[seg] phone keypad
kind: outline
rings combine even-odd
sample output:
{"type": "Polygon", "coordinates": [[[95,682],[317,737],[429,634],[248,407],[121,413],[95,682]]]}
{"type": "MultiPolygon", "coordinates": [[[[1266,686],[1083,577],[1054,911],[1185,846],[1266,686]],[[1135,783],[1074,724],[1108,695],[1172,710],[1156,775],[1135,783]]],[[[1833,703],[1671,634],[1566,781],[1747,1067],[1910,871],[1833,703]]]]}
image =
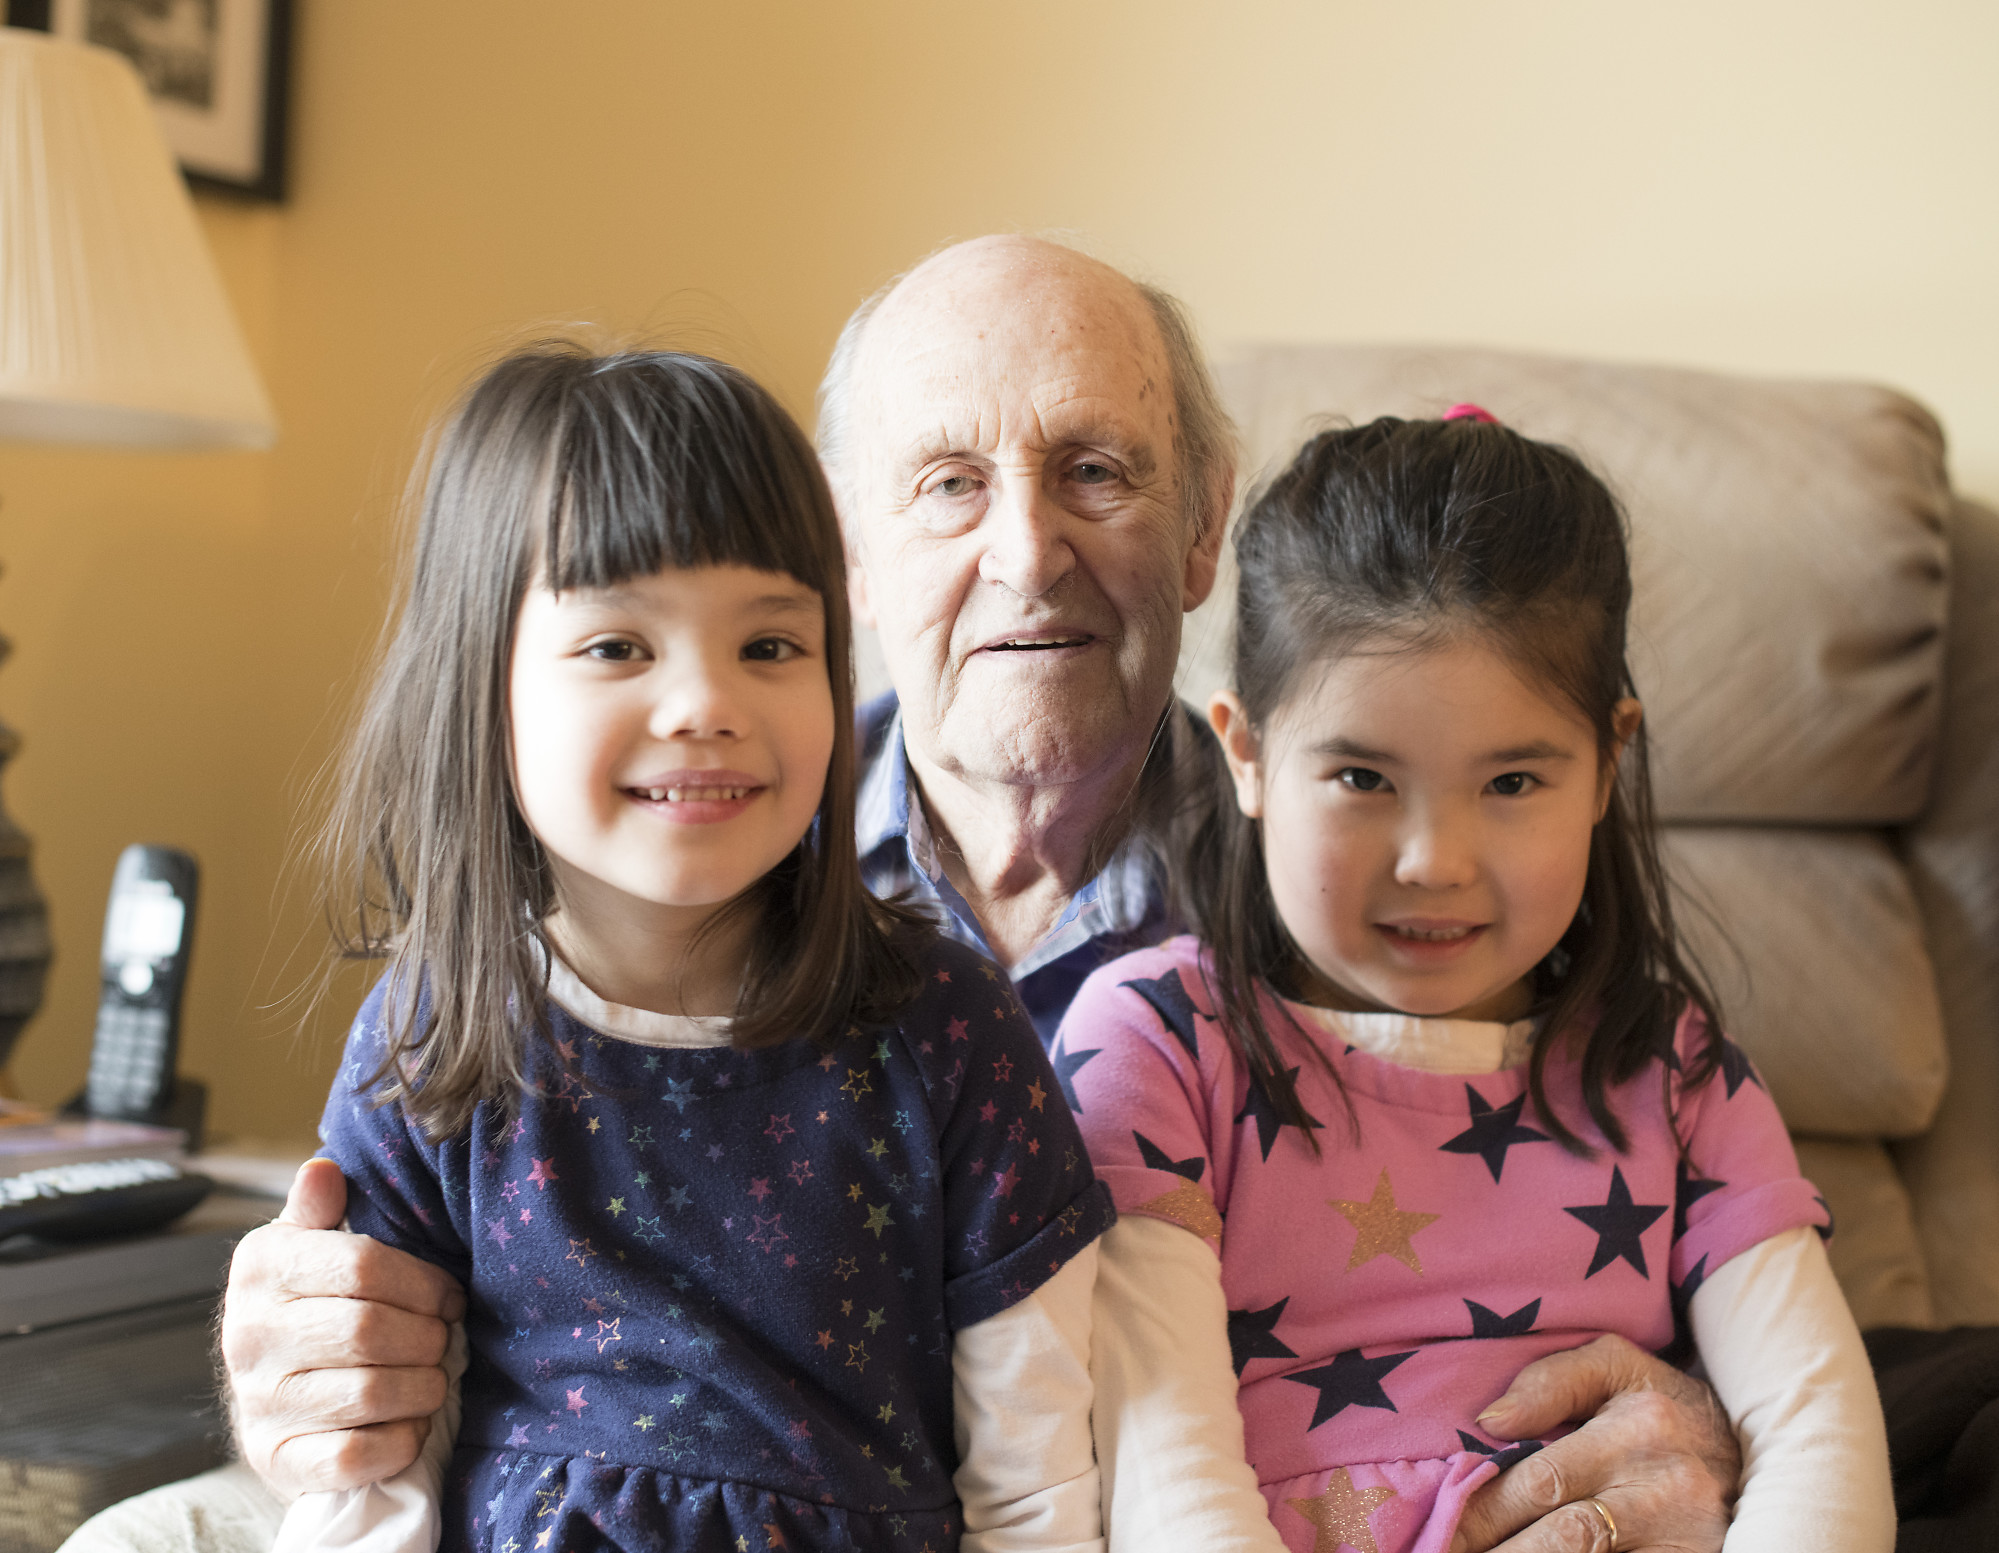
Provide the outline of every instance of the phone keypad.
{"type": "Polygon", "coordinates": [[[155,1105],[165,1070],[169,1020],[164,1009],[124,1007],[108,1004],[100,1007],[87,1084],[87,1109],[96,1114],[133,1113],[155,1105]]]}

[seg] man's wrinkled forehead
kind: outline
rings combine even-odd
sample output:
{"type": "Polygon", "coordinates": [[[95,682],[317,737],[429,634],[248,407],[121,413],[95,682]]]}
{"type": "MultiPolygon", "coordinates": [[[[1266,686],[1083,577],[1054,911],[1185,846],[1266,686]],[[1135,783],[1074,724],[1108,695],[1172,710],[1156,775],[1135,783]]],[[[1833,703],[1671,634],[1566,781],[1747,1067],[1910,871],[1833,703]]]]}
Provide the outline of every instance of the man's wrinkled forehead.
{"type": "Polygon", "coordinates": [[[1173,424],[1169,371],[1156,322],[1139,289],[1114,270],[1050,245],[1010,242],[960,246],[919,267],[883,303],[871,321],[855,364],[853,387],[857,434],[877,444],[870,452],[899,461],[928,448],[938,455],[958,447],[1110,441],[1139,464],[1168,458],[1173,424]]]}

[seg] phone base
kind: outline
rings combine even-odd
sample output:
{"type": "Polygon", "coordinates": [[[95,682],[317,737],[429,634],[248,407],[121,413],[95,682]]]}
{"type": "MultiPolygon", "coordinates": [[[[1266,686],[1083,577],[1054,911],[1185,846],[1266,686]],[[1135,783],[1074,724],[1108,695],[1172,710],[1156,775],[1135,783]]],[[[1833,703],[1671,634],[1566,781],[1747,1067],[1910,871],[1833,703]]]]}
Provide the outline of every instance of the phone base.
{"type": "MultiPolygon", "coordinates": [[[[198,1152],[204,1139],[207,1087],[202,1080],[178,1074],[165,1100],[158,1106],[142,1111],[118,1114],[114,1119],[180,1129],[187,1134],[186,1150],[190,1153],[198,1152]]],[[[62,1109],[65,1116],[91,1115],[85,1103],[85,1093],[80,1093],[62,1109]]]]}

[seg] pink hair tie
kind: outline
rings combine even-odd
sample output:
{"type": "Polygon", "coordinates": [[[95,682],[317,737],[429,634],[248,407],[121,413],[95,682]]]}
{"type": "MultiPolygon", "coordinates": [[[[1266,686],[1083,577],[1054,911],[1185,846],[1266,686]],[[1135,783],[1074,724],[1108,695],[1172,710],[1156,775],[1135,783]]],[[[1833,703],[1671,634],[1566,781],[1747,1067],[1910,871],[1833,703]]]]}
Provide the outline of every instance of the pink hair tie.
{"type": "Polygon", "coordinates": [[[1500,424],[1496,417],[1480,406],[1469,402],[1454,404],[1443,413],[1441,419],[1446,422],[1461,419],[1469,419],[1482,424],[1496,425],[1500,424]]]}

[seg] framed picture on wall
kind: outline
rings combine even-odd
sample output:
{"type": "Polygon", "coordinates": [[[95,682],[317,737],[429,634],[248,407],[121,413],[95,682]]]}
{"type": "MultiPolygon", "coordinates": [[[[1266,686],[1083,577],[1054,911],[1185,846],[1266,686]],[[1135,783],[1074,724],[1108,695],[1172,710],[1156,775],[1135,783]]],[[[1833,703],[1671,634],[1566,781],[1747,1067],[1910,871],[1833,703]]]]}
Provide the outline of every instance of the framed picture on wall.
{"type": "Polygon", "coordinates": [[[130,59],[145,80],[167,140],[190,179],[266,200],[283,199],[291,0],[44,0],[48,28],[56,35],[108,47],[130,59]]]}

